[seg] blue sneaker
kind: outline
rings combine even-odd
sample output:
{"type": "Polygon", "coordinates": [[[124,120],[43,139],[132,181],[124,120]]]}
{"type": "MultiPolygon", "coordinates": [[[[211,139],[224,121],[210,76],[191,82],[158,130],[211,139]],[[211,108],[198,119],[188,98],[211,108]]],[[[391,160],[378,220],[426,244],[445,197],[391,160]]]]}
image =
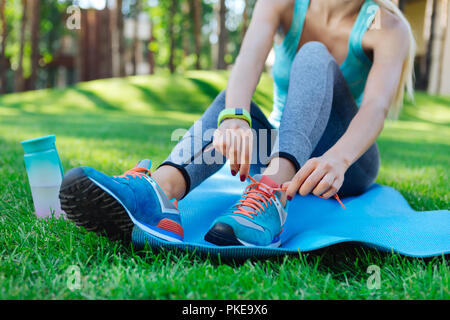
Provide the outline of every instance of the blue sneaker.
{"type": "Polygon", "coordinates": [[[184,235],[179,212],[177,205],[169,200],[163,191],[151,177],[150,169],[151,165],[150,160],[143,160],[134,168],[117,177],[110,177],[89,167],[81,167],[70,170],[66,175],[62,183],[59,195],[62,209],[66,212],[68,218],[86,229],[116,240],[130,241],[134,224],[146,232],[164,240],[175,242],[182,242],[184,235]]]}
{"type": "Polygon", "coordinates": [[[241,199],[223,215],[217,218],[213,223],[209,231],[205,236],[205,240],[213,244],[220,246],[250,246],[279,247],[281,244],[280,238],[287,215],[287,204],[284,208],[280,202],[281,193],[282,189],[272,180],[265,176],[258,175],[254,178],[248,177],[253,182],[246,189],[241,199]]]}

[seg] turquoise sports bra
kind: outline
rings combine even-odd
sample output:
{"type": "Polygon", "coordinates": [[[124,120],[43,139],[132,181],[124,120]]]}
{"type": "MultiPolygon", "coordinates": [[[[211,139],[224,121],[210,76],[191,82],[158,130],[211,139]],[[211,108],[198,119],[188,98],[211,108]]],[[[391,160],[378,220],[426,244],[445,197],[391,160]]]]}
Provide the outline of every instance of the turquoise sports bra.
{"type": "MultiPolygon", "coordinates": [[[[280,45],[274,44],[275,60],[273,67],[274,91],[273,111],[270,116],[269,120],[274,127],[279,127],[288,92],[290,71],[292,63],[296,55],[298,46],[300,41],[306,14],[309,8],[310,0],[296,0],[295,5],[293,19],[290,28],[283,41],[280,45]]],[[[372,0],[366,0],[363,5],[359,13],[350,35],[348,54],[344,62],[340,68],[344,76],[354,98],[358,106],[361,104],[368,75],[372,66],[372,62],[367,56],[363,50],[362,45],[362,39],[365,33],[371,25],[378,9],[378,4],[372,0]]]]}

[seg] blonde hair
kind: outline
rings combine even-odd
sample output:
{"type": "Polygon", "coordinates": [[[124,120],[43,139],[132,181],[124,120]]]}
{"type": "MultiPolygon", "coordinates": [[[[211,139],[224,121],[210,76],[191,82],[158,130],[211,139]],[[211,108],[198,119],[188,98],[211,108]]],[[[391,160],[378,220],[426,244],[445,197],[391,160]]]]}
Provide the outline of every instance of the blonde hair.
{"type": "Polygon", "coordinates": [[[389,114],[389,118],[393,119],[397,119],[403,106],[405,90],[412,102],[414,99],[414,62],[416,54],[416,50],[417,46],[410,24],[396,4],[389,0],[375,0],[380,6],[397,16],[407,26],[409,42],[409,49],[408,54],[404,61],[401,75],[398,87],[390,108],[389,114]]]}

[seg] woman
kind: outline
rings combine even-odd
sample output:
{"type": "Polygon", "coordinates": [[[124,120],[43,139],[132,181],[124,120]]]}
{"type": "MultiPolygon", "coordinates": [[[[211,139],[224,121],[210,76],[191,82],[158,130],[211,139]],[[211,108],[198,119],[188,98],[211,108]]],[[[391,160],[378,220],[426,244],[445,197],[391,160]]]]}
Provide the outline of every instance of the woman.
{"type": "Polygon", "coordinates": [[[206,162],[206,156],[221,160],[223,155],[230,160],[231,173],[252,181],[239,201],[213,223],[204,239],[217,245],[238,245],[279,246],[289,200],[297,193],[304,196],[311,193],[326,198],[361,194],[375,181],[379,167],[379,153],[375,142],[383,128],[384,121],[389,112],[397,116],[401,107],[405,89],[411,96],[413,91],[412,74],[415,44],[409,24],[395,5],[386,0],[259,0],[239,55],[230,76],[227,91],[220,94],[209,108],[182,139],[166,161],[150,176],[148,160],[119,177],[109,177],[91,168],[76,168],[66,176],[61,189],[62,207],[77,223],[98,232],[104,232],[114,239],[128,237],[133,223],[152,235],[170,241],[183,241],[183,229],[178,209],[169,199],[181,199],[192,189],[221,168],[223,161],[206,162]],[[274,83],[274,108],[269,121],[251,100],[272,45],[276,56],[273,69],[274,83]],[[262,174],[254,177],[249,176],[251,159],[256,159],[257,167],[262,169],[262,174]],[[264,161],[257,150],[262,146],[271,148],[269,162],[264,161]],[[271,140],[271,135],[252,134],[251,128],[258,133],[277,128],[277,136],[271,140]],[[205,138],[211,130],[215,131],[213,137],[205,138]],[[211,142],[215,150],[209,153],[211,142]],[[280,33],[283,39],[277,42],[280,33]]]}

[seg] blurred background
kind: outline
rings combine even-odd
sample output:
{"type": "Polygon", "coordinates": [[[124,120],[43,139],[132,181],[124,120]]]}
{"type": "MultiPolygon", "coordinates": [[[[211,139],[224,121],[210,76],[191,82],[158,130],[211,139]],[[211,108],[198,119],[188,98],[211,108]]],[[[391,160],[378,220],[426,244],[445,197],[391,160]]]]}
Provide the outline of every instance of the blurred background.
{"type": "MultiPolygon", "coordinates": [[[[65,87],[80,81],[160,73],[182,73],[187,70],[213,70],[229,69],[238,53],[241,43],[249,23],[256,0],[40,0],[0,0],[0,93],[18,92],[53,87],[65,87]]],[[[418,55],[416,61],[416,88],[430,93],[450,95],[450,5],[448,0],[400,0],[395,2],[405,14],[411,23],[418,43],[418,55]]],[[[273,59],[271,55],[266,63],[269,71],[273,59]]]]}

